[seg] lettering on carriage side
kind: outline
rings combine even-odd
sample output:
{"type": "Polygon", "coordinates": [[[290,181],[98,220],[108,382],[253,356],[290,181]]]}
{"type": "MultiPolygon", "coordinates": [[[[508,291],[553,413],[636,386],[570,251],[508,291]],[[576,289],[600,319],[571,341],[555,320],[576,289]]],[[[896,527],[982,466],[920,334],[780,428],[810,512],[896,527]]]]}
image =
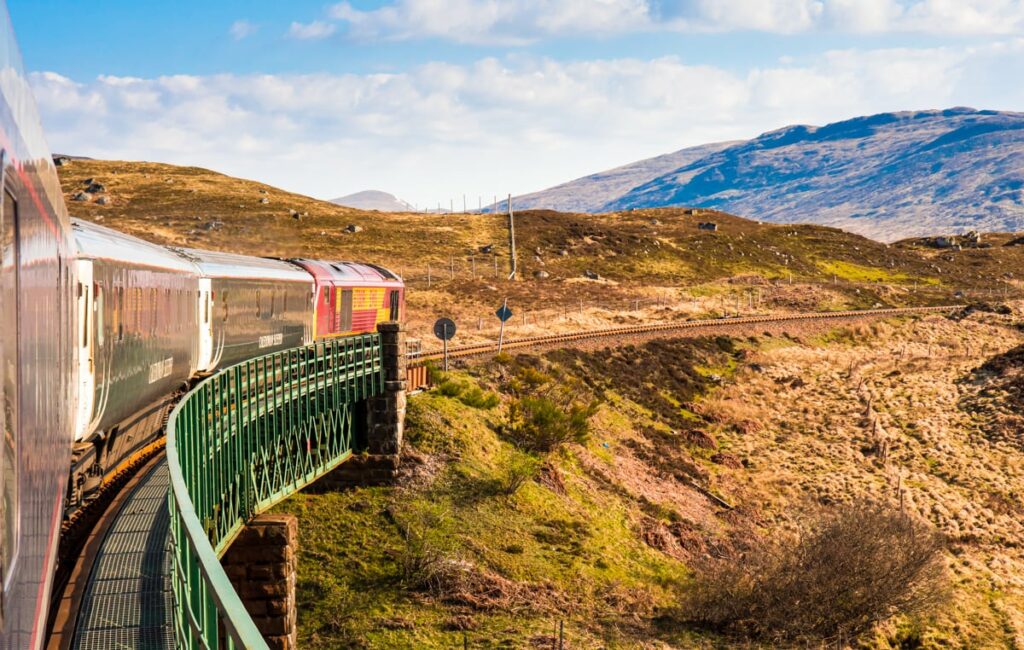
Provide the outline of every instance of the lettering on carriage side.
{"type": "Polygon", "coordinates": [[[173,369],[173,358],[171,357],[154,363],[149,366],[149,372],[148,383],[152,384],[153,383],[169,376],[173,369]]]}
{"type": "Polygon", "coordinates": [[[280,346],[283,342],[283,333],[278,333],[271,335],[259,336],[259,349],[275,346],[280,346]]]}

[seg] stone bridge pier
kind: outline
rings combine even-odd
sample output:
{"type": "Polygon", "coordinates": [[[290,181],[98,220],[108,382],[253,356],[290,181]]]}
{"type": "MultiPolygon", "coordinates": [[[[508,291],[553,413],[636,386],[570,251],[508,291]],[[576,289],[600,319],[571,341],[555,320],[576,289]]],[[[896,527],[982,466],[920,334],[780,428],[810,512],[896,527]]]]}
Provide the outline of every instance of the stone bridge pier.
{"type": "Polygon", "coordinates": [[[356,422],[357,431],[361,423],[365,434],[362,449],[355,449],[352,457],[315,484],[314,489],[321,490],[339,489],[347,487],[388,484],[394,480],[398,471],[403,440],[407,398],[406,373],[407,368],[405,330],[403,324],[396,322],[388,322],[377,325],[381,339],[382,359],[384,370],[384,394],[368,399],[365,409],[365,419],[363,423],[356,422]]]}

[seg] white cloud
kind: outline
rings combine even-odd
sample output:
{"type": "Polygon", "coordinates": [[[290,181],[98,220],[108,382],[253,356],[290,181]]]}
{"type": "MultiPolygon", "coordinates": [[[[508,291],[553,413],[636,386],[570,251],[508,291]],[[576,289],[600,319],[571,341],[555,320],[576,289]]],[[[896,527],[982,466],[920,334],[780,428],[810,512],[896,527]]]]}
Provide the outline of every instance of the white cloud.
{"type": "Polygon", "coordinates": [[[598,35],[661,31],[690,32],[757,31],[791,33],[825,30],[859,33],[912,32],[950,35],[1018,34],[1024,31],[1024,0],[506,0],[395,0],[376,9],[360,10],[346,0],[329,8],[328,17],[344,25],[352,37],[365,40],[402,40],[437,38],[461,43],[519,45],[556,35],[598,35]]]}
{"type": "Polygon", "coordinates": [[[244,39],[258,31],[258,26],[250,21],[245,19],[235,20],[229,28],[229,34],[236,41],[244,39]]]}
{"type": "Polygon", "coordinates": [[[395,4],[365,11],[354,8],[349,2],[342,2],[331,7],[327,13],[331,18],[346,23],[352,36],[363,39],[401,40],[424,37],[434,37],[466,43],[488,44],[523,44],[539,36],[559,34],[615,33],[627,30],[644,28],[649,22],[649,7],[646,0],[398,0],[395,4]]]}
{"type": "Polygon", "coordinates": [[[292,22],[287,32],[287,36],[297,39],[304,40],[317,40],[329,37],[334,34],[337,28],[334,24],[318,20],[312,22],[307,24],[296,22],[292,22]]]}
{"type": "Polygon", "coordinates": [[[1024,39],[1008,39],[980,47],[832,51],[817,57],[736,72],[712,66],[691,66],[676,58],[600,60],[565,62],[516,56],[510,59],[485,58],[470,64],[431,63],[397,74],[357,74],[168,76],[151,79],[103,77],[84,83],[49,72],[31,76],[51,145],[58,151],[103,158],[142,159],[201,165],[325,198],[368,188],[384,189],[422,205],[466,193],[472,197],[522,193],[648,156],[706,142],[748,137],[792,123],[822,123],[883,111],[970,105],[1008,110],[1024,106],[1024,87],[1004,80],[1024,78],[1024,39]]]}

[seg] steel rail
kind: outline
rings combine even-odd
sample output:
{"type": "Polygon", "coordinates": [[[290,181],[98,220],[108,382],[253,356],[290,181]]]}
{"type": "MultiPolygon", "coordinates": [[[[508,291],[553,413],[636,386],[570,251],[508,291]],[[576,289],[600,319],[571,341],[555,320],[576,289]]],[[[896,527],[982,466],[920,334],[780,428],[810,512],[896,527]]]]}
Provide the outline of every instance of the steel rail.
{"type": "MultiPolygon", "coordinates": [[[[884,317],[936,312],[947,312],[964,307],[958,304],[954,305],[814,312],[804,312],[792,314],[754,316],[726,318],[691,320],[579,331],[558,334],[508,339],[503,342],[503,349],[518,349],[595,339],[704,328],[720,328],[744,325],[821,320],[873,317],[884,317]]],[[[451,347],[447,350],[449,358],[472,357],[496,352],[497,342],[451,347]]],[[[407,354],[410,366],[422,365],[428,361],[441,358],[443,353],[440,349],[407,354]]]]}

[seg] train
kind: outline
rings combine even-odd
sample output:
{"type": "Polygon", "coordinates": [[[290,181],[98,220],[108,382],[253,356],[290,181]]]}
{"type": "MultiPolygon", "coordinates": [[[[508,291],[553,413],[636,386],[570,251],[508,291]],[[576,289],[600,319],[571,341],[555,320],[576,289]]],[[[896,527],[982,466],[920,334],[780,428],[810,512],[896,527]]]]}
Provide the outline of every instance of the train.
{"type": "Polygon", "coordinates": [[[74,250],[78,395],[74,427],[75,433],[66,511],[72,518],[96,491],[121,478],[162,443],[160,432],[174,402],[198,379],[245,360],[329,338],[375,331],[378,323],[403,318],[404,286],[399,276],[382,267],[368,264],[302,259],[258,258],[222,252],[160,246],[94,223],[71,218],[74,250]]]}
{"type": "Polygon", "coordinates": [[[380,322],[404,320],[404,282],[394,273],[373,264],[305,259],[262,258],[185,248],[163,247],[69,215],[4,1],[0,17],[0,233],[0,574],[0,649],[42,647],[58,568],[58,546],[68,538],[69,520],[81,524],[90,505],[102,504],[101,495],[161,446],[165,421],[174,402],[198,380],[240,361],[329,338],[374,331],[380,322]]]}

